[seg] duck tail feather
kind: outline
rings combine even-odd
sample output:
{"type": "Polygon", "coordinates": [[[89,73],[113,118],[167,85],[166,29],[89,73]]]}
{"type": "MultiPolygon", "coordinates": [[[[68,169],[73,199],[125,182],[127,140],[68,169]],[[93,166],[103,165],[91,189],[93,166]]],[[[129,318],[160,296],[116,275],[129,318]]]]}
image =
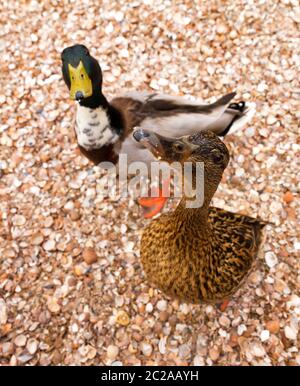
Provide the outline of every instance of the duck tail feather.
{"type": "Polygon", "coordinates": [[[213,103],[209,105],[207,105],[207,108],[211,111],[213,116],[217,119],[222,116],[222,115],[226,110],[229,106],[232,99],[235,97],[236,93],[237,92],[234,92],[227,94],[217,100],[213,103]]]}
{"type": "Polygon", "coordinates": [[[234,120],[230,127],[230,128],[226,134],[232,134],[240,130],[248,124],[252,119],[256,111],[256,104],[253,102],[247,102],[244,107],[241,115],[239,116],[237,115],[234,120]]]}

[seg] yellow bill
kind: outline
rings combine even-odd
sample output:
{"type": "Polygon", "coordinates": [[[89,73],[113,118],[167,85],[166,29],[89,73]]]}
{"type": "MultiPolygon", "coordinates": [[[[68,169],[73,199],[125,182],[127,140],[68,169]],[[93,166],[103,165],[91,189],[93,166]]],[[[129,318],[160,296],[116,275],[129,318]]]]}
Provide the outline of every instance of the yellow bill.
{"type": "Polygon", "coordinates": [[[92,86],[92,82],[88,75],[82,62],[81,60],[76,68],[68,64],[71,85],[70,90],[70,98],[75,100],[76,98],[76,94],[77,92],[81,92],[84,98],[91,96],[93,93],[92,86]]]}

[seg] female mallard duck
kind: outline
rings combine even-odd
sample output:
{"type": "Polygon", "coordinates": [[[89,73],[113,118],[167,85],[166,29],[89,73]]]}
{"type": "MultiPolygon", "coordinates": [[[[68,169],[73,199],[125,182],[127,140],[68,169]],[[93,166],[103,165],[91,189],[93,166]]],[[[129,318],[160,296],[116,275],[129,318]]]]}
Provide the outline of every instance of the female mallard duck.
{"type": "MultiPolygon", "coordinates": [[[[169,163],[176,161],[182,163],[191,162],[194,169],[197,162],[202,162],[204,166],[204,196],[203,205],[198,208],[186,208],[188,198],[184,196],[174,212],[163,214],[158,218],[153,220],[144,230],[141,241],[141,259],[146,274],[150,281],[168,295],[177,297],[185,301],[196,303],[201,302],[218,303],[226,299],[236,291],[248,274],[257,255],[261,239],[261,233],[264,223],[256,219],[244,215],[232,213],[221,209],[208,206],[221,180],[223,172],[229,161],[229,153],[224,143],[212,132],[202,132],[176,139],[161,136],[150,131],[139,129],[133,133],[134,138],[146,147],[157,157],[169,163]]],[[[193,187],[196,183],[195,176],[193,176],[193,187]]]]}
{"type": "MultiPolygon", "coordinates": [[[[230,103],[235,93],[228,94],[211,104],[204,104],[198,101],[193,102],[181,97],[174,97],[144,92],[137,92],[129,93],[124,96],[115,98],[109,102],[102,93],[102,72],[99,64],[96,59],[91,56],[87,48],[82,45],[75,45],[62,50],[62,71],[64,80],[70,91],[70,98],[78,101],[75,130],[79,147],[82,153],[97,165],[102,161],[118,162],[118,154],[127,154],[129,163],[135,161],[151,162],[153,158],[151,154],[137,144],[132,137],[132,131],[135,126],[146,127],[156,127],[159,134],[176,137],[207,129],[211,129],[219,135],[224,136],[229,132],[235,130],[249,120],[253,114],[254,109],[248,108],[244,102],[230,103]]],[[[166,199],[161,197],[163,203],[166,199]]],[[[152,214],[156,212],[154,207],[152,214]]]]}

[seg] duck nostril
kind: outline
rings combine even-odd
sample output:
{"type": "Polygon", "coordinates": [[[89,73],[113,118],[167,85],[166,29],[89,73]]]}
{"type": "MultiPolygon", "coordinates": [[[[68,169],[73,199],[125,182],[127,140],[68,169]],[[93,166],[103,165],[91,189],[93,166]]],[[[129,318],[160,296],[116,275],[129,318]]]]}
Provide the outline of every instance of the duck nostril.
{"type": "Polygon", "coordinates": [[[77,91],[75,95],[75,99],[78,101],[82,101],[80,100],[84,99],[84,96],[82,92],[81,91],[77,91]]]}

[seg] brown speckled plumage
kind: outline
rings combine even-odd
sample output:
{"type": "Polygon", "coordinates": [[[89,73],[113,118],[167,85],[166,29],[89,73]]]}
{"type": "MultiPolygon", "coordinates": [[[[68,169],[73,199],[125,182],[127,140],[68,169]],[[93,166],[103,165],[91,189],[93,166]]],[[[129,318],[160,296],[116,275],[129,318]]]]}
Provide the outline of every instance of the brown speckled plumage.
{"type": "Polygon", "coordinates": [[[160,140],[169,161],[173,150],[173,160],[198,162],[204,162],[205,172],[205,199],[202,207],[195,209],[186,208],[186,200],[184,196],[174,212],[165,214],[154,220],[147,226],[143,232],[141,243],[141,260],[148,279],[167,294],[192,303],[205,302],[211,303],[220,302],[235,292],[247,276],[257,255],[261,237],[261,230],[264,225],[261,221],[244,215],[232,213],[215,207],[209,207],[210,202],[229,160],[229,154],[224,144],[211,132],[203,132],[185,139],[175,141],[184,143],[185,149],[180,154],[176,154],[171,141],[164,143],[162,137],[160,140]],[[199,148],[190,152],[188,143],[197,144],[199,148]]]}

